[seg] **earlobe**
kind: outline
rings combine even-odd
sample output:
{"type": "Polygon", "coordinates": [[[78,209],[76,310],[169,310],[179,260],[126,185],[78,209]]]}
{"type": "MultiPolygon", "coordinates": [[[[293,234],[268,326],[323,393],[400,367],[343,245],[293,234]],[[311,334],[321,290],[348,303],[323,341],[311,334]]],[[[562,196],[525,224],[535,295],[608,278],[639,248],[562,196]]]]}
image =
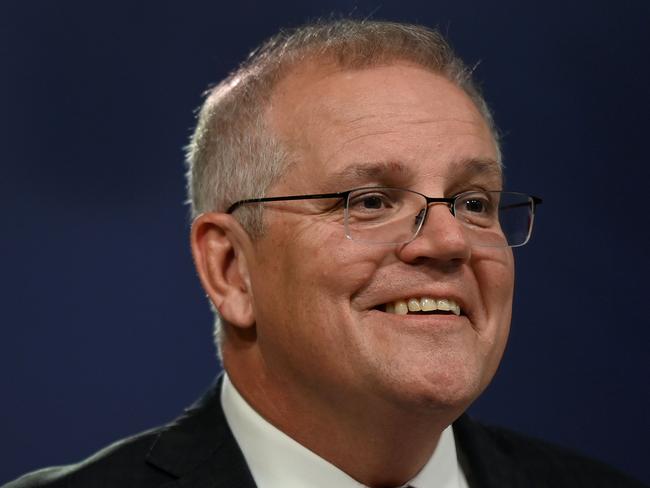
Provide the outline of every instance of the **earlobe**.
{"type": "Polygon", "coordinates": [[[236,220],[226,213],[205,213],[196,218],[192,225],[191,238],[191,245],[194,262],[204,290],[225,321],[235,326],[245,328],[250,327],[255,324],[248,266],[245,250],[248,236],[236,220]]]}

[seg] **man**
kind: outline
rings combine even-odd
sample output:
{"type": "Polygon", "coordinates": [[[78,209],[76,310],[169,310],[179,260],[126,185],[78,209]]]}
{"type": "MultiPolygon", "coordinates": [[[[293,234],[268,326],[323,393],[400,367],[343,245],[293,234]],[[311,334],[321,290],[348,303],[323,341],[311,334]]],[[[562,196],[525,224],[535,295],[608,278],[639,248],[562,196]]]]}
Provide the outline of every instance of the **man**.
{"type": "Polygon", "coordinates": [[[188,184],[193,214],[192,249],[200,279],[218,317],[216,334],[225,372],[205,398],[170,425],[119,442],[77,465],[40,471],[10,483],[7,487],[172,487],[424,487],[641,486],[604,466],[508,432],[479,426],[462,414],[493,378],[506,344],[511,315],[514,273],[512,248],[528,242],[538,197],[504,191],[497,134],[489,110],[470,79],[469,72],[437,33],[415,25],[346,21],[308,26],[276,36],[208,95],[188,150],[188,184]]]}

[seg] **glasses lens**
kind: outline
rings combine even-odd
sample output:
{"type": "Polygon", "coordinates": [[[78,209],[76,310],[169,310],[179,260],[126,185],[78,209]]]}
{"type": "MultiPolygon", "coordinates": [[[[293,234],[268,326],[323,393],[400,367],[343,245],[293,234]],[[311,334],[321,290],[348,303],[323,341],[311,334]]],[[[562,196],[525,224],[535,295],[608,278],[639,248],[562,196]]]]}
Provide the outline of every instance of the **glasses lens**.
{"type": "Polygon", "coordinates": [[[527,243],[531,234],[534,215],[534,206],[532,198],[527,194],[503,192],[501,198],[499,212],[499,216],[500,224],[508,246],[514,247],[521,246],[527,243]]]}
{"type": "Polygon", "coordinates": [[[492,247],[521,246],[527,242],[531,232],[533,214],[532,199],[526,194],[511,192],[485,191],[487,192],[470,192],[459,195],[455,203],[455,213],[457,217],[465,226],[471,243],[476,246],[492,247]]]}
{"type": "Polygon", "coordinates": [[[375,243],[395,244],[408,242],[412,240],[421,226],[426,207],[426,200],[422,195],[408,190],[382,187],[360,189],[350,192],[346,203],[345,216],[346,235],[351,239],[375,243]]]}
{"type": "MultiPolygon", "coordinates": [[[[346,234],[350,239],[381,244],[398,244],[410,242],[418,233],[422,225],[426,213],[427,203],[426,197],[410,190],[382,187],[358,189],[349,193],[345,211],[345,222],[346,234]]],[[[454,215],[463,225],[470,243],[475,246],[484,247],[514,247],[524,245],[530,237],[533,219],[533,202],[531,197],[523,193],[492,191],[474,191],[457,195],[454,205],[454,215]]]]}

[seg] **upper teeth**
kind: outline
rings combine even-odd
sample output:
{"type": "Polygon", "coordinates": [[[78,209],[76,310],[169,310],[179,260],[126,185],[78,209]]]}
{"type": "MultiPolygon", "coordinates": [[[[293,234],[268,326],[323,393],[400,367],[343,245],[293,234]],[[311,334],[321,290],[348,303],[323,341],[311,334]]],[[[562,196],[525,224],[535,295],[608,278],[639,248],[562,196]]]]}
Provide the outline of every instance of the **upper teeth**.
{"type": "Polygon", "coordinates": [[[437,299],[429,297],[424,297],[420,298],[410,298],[403,300],[399,300],[386,304],[386,312],[400,315],[404,315],[411,311],[411,312],[422,311],[433,311],[437,310],[446,311],[450,311],[457,315],[460,315],[460,307],[454,300],[446,298],[437,299]]]}

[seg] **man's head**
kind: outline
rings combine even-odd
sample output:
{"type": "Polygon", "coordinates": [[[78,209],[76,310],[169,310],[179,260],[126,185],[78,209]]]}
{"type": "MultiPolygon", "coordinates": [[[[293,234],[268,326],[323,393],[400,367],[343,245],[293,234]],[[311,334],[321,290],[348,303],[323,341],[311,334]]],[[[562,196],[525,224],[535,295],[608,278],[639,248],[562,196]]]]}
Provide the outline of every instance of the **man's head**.
{"type": "Polygon", "coordinates": [[[327,408],[342,411],[381,404],[387,410],[417,405],[458,414],[483,390],[494,374],[506,342],[510,320],[514,273],[513,255],[508,247],[474,247],[462,222],[451,214],[447,205],[432,204],[419,236],[404,245],[377,245],[346,238],[341,202],[315,199],[241,206],[231,215],[223,213],[236,200],[256,197],[327,193],[374,186],[405,188],[434,197],[449,197],[468,190],[500,190],[502,183],[499,149],[490,115],[460,62],[439,35],[424,28],[381,23],[348,21],[317,26],[276,38],[208,97],[189,151],[191,197],[197,218],[193,230],[193,250],[203,285],[224,320],[223,363],[253,403],[266,402],[286,412],[298,403],[327,417],[327,408]],[[433,300],[451,300],[460,306],[461,314],[394,314],[390,308],[412,298],[428,304],[433,300]]]}
{"type": "MultiPolygon", "coordinates": [[[[500,155],[497,131],[488,106],[471,78],[471,72],[438,32],[422,26],[387,22],[341,20],[308,25],[292,30],[283,30],[252,53],[241,66],[208,92],[206,100],[200,111],[199,120],[187,149],[188,200],[193,218],[205,212],[224,211],[231,203],[248,197],[265,195],[270,186],[285,173],[293,160],[277,136],[269,130],[266,114],[269,98],[278,83],[294,68],[307,61],[332,63],[340,68],[353,70],[403,61],[424,67],[445,77],[464,91],[480,111],[491,130],[500,155]]],[[[249,207],[239,211],[236,217],[254,238],[264,231],[261,207],[249,207]]],[[[216,310],[215,334],[219,347],[220,335],[219,314],[216,310]]]]}

